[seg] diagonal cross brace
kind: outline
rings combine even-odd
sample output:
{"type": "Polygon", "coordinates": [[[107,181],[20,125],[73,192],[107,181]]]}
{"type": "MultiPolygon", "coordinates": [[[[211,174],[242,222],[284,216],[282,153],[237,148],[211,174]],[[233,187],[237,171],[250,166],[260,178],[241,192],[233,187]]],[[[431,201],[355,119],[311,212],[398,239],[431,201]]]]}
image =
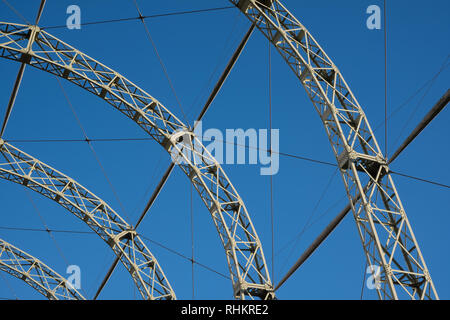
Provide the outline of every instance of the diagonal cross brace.
{"type": "MultiPolygon", "coordinates": [[[[351,210],[351,204],[349,203],[327,226],[322,232],[304,252],[294,264],[274,289],[275,291],[279,289],[315,251],[335,229],[344,218],[351,210]]],[[[425,128],[447,105],[450,100],[450,90],[447,91],[434,106],[425,116],[422,120],[389,159],[388,164],[392,163],[406,148],[425,128]]],[[[360,195],[359,195],[352,201],[355,203],[359,199],[360,195]]]]}

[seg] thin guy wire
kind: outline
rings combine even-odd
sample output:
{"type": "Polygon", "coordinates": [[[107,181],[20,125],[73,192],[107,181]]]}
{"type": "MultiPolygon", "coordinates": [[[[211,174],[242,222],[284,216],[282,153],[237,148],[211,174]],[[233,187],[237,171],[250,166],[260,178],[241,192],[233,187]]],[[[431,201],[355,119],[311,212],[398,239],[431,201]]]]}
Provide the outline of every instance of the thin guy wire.
{"type": "Polygon", "coordinates": [[[144,26],[146,33],[148,38],[151,43],[157,57],[162,68],[166,78],[169,83],[171,89],[174,96],[176,100],[187,125],[190,127],[189,121],[183,108],[180,100],[177,94],[172,81],[170,77],[167,69],[161,57],[154,41],[152,37],[149,29],[144,19],[136,0],[133,0],[134,3],[139,15],[141,21],[144,26]]]}
{"type": "Polygon", "coordinates": [[[192,113],[196,110],[195,106],[197,105],[200,99],[206,95],[206,91],[212,83],[213,79],[214,79],[221,64],[220,63],[225,57],[225,56],[230,50],[232,36],[235,32],[239,16],[236,15],[234,20],[233,25],[221,51],[222,55],[218,58],[215,66],[206,84],[205,85],[196,97],[190,107],[187,111],[187,116],[190,117],[192,113]]]}
{"type": "MultiPolygon", "coordinates": [[[[402,103],[397,106],[388,116],[388,120],[389,120],[399,112],[404,107],[410,103],[413,98],[421,92],[424,88],[428,86],[428,84],[435,80],[449,65],[450,67],[450,63],[446,64],[446,62],[450,56],[450,55],[448,55],[438,71],[433,77],[424,82],[422,86],[419,88],[412,94],[402,103]]],[[[377,131],[384,123],[384,121],[382,121],[375,126],[374,131],[377,131]]]]}
{"type": "Polygon", "coordinates": [[[53,242],[56,248],[58,253],[64,261],[65,265],[69,265],[68,259],[66,257],[62,249],[59,245],[56,239],[53,235],[48,226],[46,222],[35,203],[34,202],[31,196],[28,192],[25,192],[31,204],[38,216],[46,231],[50,238],[53,242]]]}
{"type": "MultiPolygon", "coordinates": [[[[386,93],[385,108],[385,128],[386,146],[386,156],[387,154],[387,93],[386,93]]],[[[386,88],[386,92],[387,92],[387,81],[385,82],[386,88]]],[[[385,14],[386,12],[386,0],[385,2],[385,14]]],[[[270,146],[269,152],[271,152],[271,148],[272,149],[270,146]]],[[[142,17],[138,17],[139,20],[142,17]]],[[[385,28],[385,34],[386,32],[386,26],[385,28]]],[[[386,18],[386,13],[385,15],[385,20],[386,18]]],[[[6,3],[6,1],[4,0],[3,1],[6,3]]],[[[385,38],[386,40],[386,35],[385,38]]],[[[386,46],[385,49],[386,51],[386,46]]],[[[409,175],[408,177],[410,177],[409,175]]],[[[386,69],[386,66],[385,67],[386,69]]],[[[272,227],[273,229],[273,226],[272,227]]]]}
{"type": "Polygon", "coordinates": [[[416,107],[414,108],[406,122],[404,124],[393,145],[397,145],[399,140],[401,137],[404,131],[423,102],[425,98],[433,86],[438,76],[444,69],[444,68],[448,66],[447,63],[448,58],[449,59],[450,55],[448,55],[445,60],[441,68],[437,74],[433,77],[421,98],[416,105],[416,107]]]}
{"type": "Polygon", "coordinates": [[[384,61],[385,67],[384,65],[385,71],[385,115],[384,113],[385,119],[385,156],[387,159],[388,155],[388,125],[387,121],[388,121],[387,117],[388,101],[388,80],[387,59],[387,17],[386,0],[384,0],[384,61]]]}
{"type": "Polygon", "coordinates": [[[104,251],[103,260],[102,258],[103,263],[101,267],[99,268],[95,278],[95,281],[91,281],[89,287],[87,291],[87,293],[89,294],[85,295],[90,297],[94,295],[96,284],[98,283],[108,267],[108,265],[111,265],[116,257],[116,256],[109,251],[105,252],[104,251]],[[108,257],[110,259],[107,261],[108,257]]]}
{"type": "MultiPolygon", "coordinates": [[[[16,299],[9,299],[12,300],[19,300],[19,299],[15,291],[11,285],[8,279],[4,276],[3,272],[0,272],[0,275],[3,280],[6,284],[6,285],[12,294],[15,298],[16,299]]],[[[7,298],[2,298],[2,299],[6,300],[10,300],[7,298]]]]}
{"type": "MultiPolygon", "coordinates": [[[[160,17],[177,16],[181,15],[194,14],[202,13],[232,9],[236,7],[232,6],[228,6],[226,7],[221,7],[202,9],[193,10],[185,11],[181,11],[165,13],[160,14],[148,15],[140,17],[130,17],[114,19],[94,21],[88,22],[80,23],[80,26],[94,25],[101,24],[115,23],[120,22],[131,21],[145,19],[162,18],[160,17]]],[[[40,28],[44,30],[63,28],[67,28],[67,25],[56,25],[54,26],[45,26],[40,28]]]]}
{"type": "MultiPolygon", "coordinates": [[[[218,93],[228,75],[246,44],[255,27],[254,23],[249,29],[246,34],[244,38],[241,42],[239,46],[236,50],[228,64],[224,72],[221,76],[197,119],[197,122],[201,120],[211,105],[215,97],[218,93]]],[[[150,208],[153,204],[170,175],[174,166],[173,162],[168,168],[165,173],[163,177],[158,184],[152,196],[145,206],[144,210],[135,226],[135,230],[136,229],[148,212],[150,208]]],[[[116,265],[117,265],[118,259],[116,259],[101,284],[98,290],[94,299],[96,299],[103,288],[106,284],[110,276],[114,270],[116,265]]],[[[136,6],[137,8],[137,4],[135,1],[136,6]]],[[[195,124],[194,127],[195,130],[195,124]]]]}
{"type": "Polygon", "coordinates": [[[367,260],[366,258],[365,265],[363,272],[363,279],[361,291],[360,298],[360,300],[363,300],[364,291],[366,280],[366,272],[368,264],[367,260]]]}
{"type": "MultiPolygon", "coordinates": [[[[144,194],[135,206],[131,213],[131,216],[134,216],[136,214],[141,202],[144,202],[144,206],[145,204],[145,199],[148,199],[148,195],[150,191],[154,188],[154,184],[149,184],[144,194]]],[[[150,179],[148,180],[152,182],[156,180],[157,174],[161,172],[161,166],[164,153],[163,151],[160,151],[160,155],[156,164],[154,167],[154,170],[152,175],[150,179]]]]}
{"type": "MultiPolygon", "coordinates": [[[[24,73],[27,64],[22,61],[19,68],[14,84],[13,89],[10,95],[4,118],[0,132],[0,138],[2,138],[5,131],[10,117],[15,105],[16,98],[20,88],[24,73]]],[[[38,24],[43,12],[45,6],[46,0],[41,0],[40,4],[35,21],[35,25],[38,24]]],[[[15,10],[14,7],[10,6],[11,9],[15,10]]],[[[29,39],[29,42],[32,43],[32,39],[29,39]]],[[[6,1],[5,4],[9,5],[6,1]]]]}
{"type": "MultiPolygon", "coordinates": [[[[167,251],[182,258],[187,261],[192,262],[191,258],[177,251],[166,246],[161,243],[147,237],[141,234],[137,234],[142,238],[167,251]]],[[[48,232],[47,229],[34,228],[16,227],[12,227],[0,226],[0,230],[20,231],[37,232],[48,232]]],[[[95,235],[96,233],[92,231],[65,230],[50,229],[51,232],[63,233],[76,234],[84,234],[95,235]]],[[[194,259],[194,263],[206,270],[210,271],[217,274],[226,279],[230,279],[230,277],[194,259]]]]}
{"type": "Polygon", "coordinates": [[[320,196],[307,220],[302,229],[296,236],[295,238],[295,242],[291,248],[291,249],[281,268],[281,271],[285,269],[288,261],[292,255],[304,233],[308,230],[310,226],[309,225],[311,220],[315,215],[319,206],[329,189],[338,171],[338,169],[336,169],[331,176],[320,196]]]}
{"type": "Polygon", "coordinates": [[[81,122],[81,121],[76,112],[67,93],[62,85],[60,80],[57,76],[56,78],[65,98],[70,109],[75,118],[77,123],[83,134],[85,139],[98,164],[104,176],[112,191],[114,196],[118,202],[127,220],[129,221],[129,217],[123,204],[118,194],[103,165],[89,138],[85,129],[81,122]]]}
{"type": "Polygon", "coordinates": [[[17,10],[6,0],[1,0],[19,17],[19,18],[23,20],[26,24],[31,25],[31,23],[17,10]]]}
{"type": "MultiPolygon", "coordinates": [[[[268,41],[268,97],[269,101],[268,105],[269,109],[269,154],[272,159],[272,71],[271,47],[271,43],[272,42],[268,41]]],[[[271,230],[271,254],[272,276],[272,282],[275,283],[275,276],[274,245],[274,217],[273,194],[273,174],[271,166],[270,183],[270,208],[271,230]]]]}
{"type": "Polygon", "coordinates": [[[191,268],[192,274],[192,299],[195,299],[195,290],[194,271],[194,226],[193,207],[193,187],[191,183],[190,186],[190,206],[191,226],[191,258],[192,264],[191,268]]]}
{"type": "MultiPolygon", "coordinates": [[[[327,215],[332,211],[332,209],[336,208],[338,204],[342,203],[344,200],[348,201],[347,195],[345,193],[342,197],[331,205],[325,210],[312,222],[307,226],[306,227],[305,232],[327,215]]],[[[278,250],[275,254],[275,256],[279,255],[282,252],[288,248],[290,244],[296,240],[297,235],[295,235],[295,236],[285,243],[280,250],[278,250]]]]}
{"type": "MultiPolygon", "coordinates": [[[[87,142],[83,139],[5,139],[5,141],[15,143],[17,142],[22,143],[36,143],[59,142],[87,142]]],[[[280,152],[272,151],[272,153],[291,158],[310,162],[334,167],[337,167],[337,164],[326,161],[311,158],[292,154],[284,152],[280,152]]],[[[403,176],[409,178],[446,188],[450,188],[450,185],[422,178],[409,175],[402,173],[396,171],[390,170],[390,173],[403,176]]],[[[144,141],[151,140],[151,138],[105,138],[101,139],[90,139],[90,141],[108,142],[125,141],[144,141]]],[[[225,141],[220,139],[215,139],[218,141],[231,144],[238,146],[244,147],[248,149],[254,149],[265,152],[269,152],[269,150],[257,147],[253,147],[241,144],[234,142],[225,141]]]]}

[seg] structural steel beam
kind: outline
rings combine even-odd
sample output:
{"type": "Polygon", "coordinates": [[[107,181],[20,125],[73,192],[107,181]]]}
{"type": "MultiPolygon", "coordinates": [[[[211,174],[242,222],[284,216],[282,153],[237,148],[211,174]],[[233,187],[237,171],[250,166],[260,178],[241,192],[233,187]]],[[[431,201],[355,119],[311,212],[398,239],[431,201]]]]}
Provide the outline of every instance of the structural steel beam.
{"type": "Polygon", "coordinates": [[[23,76],[26,65],[26,64],[22,62],[20,66],[19,70],[14,83],[13,89],[10,96],[6,110],[0,133],[0,138],[3,137],[4,132],[5,130],[12,111],[14,106],[17,95],[23,76]]]}
{"type": "MultiPolygon", "coordinates": [[[[344,218],[351,210],[351,204],[349,203],[329,224],[322,232],[303,253],[273,290],[278,290],[298,269],[312,254],[324,241],[335,229],[344,218]]],[[[448,103],[450,99],[450,90],[447,91],[434,106],[425,116],[422,120],[394,153],[388,161],[389,164],[393,162],[405,149],[425,128],[444,108],[448,103]]]]}
{"type": "MultiPolygon", "coordinates": [[[[0,138],[2,138],[15,103],[18,91],[20,87],[24,72],[25,71],[26,63],[22,62],[19,69],[8,104],[2,125],[0,133],[0,138]]],[[[40,7],[39,7],[35,21],[35,25],[38,25],[46,2],[46,0],[41,0],[40,7]]],[[[30,49],[33,42],[32,38],[29,42],[30,46],[27,48],[30,49]]],[[[34,34],[30,29],[29,35],[30,37],[34,36],[34,34]]]]}
{"type": "Polygon", "coordinates": [[[30,66],[64,78],[100,98],[134,122],[167,151],[170,155],[178,158],[177,164],[188,178],[198,193],[209,212],[222,244],[229,269],[234,297],[238,299],[257,298],[270,299],[274,297],[273,289],[264,254],[262,245],[244,202],[219,163],[187,125],[182,122],[159,101],[119,73],[57,38],[45,31],[34,26],[0,22],[0,57],[15,61],[21,61],[24,57],[30,66]],[[37,34],[34,40],[36,50],[27,51],[24,46],[28,41],[26,34],[31,30],[37,34]],[[180,137],[187,136],[192,143],[180,143],[180,137]]]}
{"type": "Polygon", "coordinates": [[[388,164],[392,163],[399,155],[425,128],[429,124],[446,106],[450,100],[450,88],[439,100],[434,106],[425,116],[423,119],[416,127],[389,159],[388,164]]]}
{"type": "Polygon", "coordinates": [[[131,276],[143,298],[154,300],[158,299],[171,300],[176,297],[157,260],[131,226],[100,198],[73,179],[19,149],[0,139],[0,179],[4,179],[24,186],[54,201],[85,223],[107,244],[116,256],[121,256],[120,260],[131,276]]]}
{"type": "Polygon", "coordinates": [[[9,274],[23,281],[50,300],[83,300],[85,299],[67,280],[38,259],[22,250],[5,241],[0,238],[0,270],[9,274]]]}

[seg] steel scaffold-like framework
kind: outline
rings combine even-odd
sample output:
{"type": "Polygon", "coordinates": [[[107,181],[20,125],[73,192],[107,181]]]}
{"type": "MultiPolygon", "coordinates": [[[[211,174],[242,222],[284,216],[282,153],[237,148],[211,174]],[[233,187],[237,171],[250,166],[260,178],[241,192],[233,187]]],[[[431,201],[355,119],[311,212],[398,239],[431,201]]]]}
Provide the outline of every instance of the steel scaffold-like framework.
{"type": "Polygon", "coordinates": [[[352,208],[368,264],[381,267],[380,286],[377,291],[380,298],[397,299],[403,298],[418,299],[431,299],[438,298],[435,288],[389,171],[387,160],[380,149],[364,112],[338,69],[305,27],[277,0],[229,0],[241,10],[272,43],[299,79],[318,113],[323,123],[337,161],[352,208]]]}
{"type": "MultiPolygon", "coordinates": [[[[338,69],[305,27],[277,0],[231,0],[272,43],[299,79],[323,122],[340,170],[369,265],[381,266],[381,286],[377,291],[380,298],[397,299],[405,297],[415,299],[429,299],[438,298],[435,288],[390,174],[387,160],[381,151],[364,112],[338,69]]],[[[266,299],[274,296],[261,244],[242,200],[220,166],[187,126],[178,119],[157,100],[119,74],[37,27],[8,23],[0,23],[0,57],[24,63],[66,79],[100,97],[134,121],[170,153],[182,159],[178,164],[187,175],[209,210],[224,246],[236,298],[257,297],[266,299]]]]}
{"type": "Polygon", "coordinates": [[[23,251],[0,238],[0,272],[5,272],[23,281],[50,300],[58,300],[62,299],[67,300],[84,300],[85,298],[64,278],[38,259],[23,251]]]}
{"type": "Polygon", "coordinates": [[[10,23],[0,23],[0,56],[12,60],[26,63],[32,66],[68,80],[100,97],[135,122],[174,157],[179,157],[177,163],[190,179],[210,213],[224,247],[232,281],[234,297],[241,299],[258,297],[264,299],[270,299],[274,297],[272,284],[268,272],[261,244],[244,204],[234,187],[218,162],[194,135],[191,128],[187,127],[157,100],[140,88],[118,73],[37,27],[10,23]],[[189,143],[185,141],[181,144],[183,138],[191,137],[189,143]]]}
{"type": "Polygon", "coordinates": [[[131,275],[140,293],[144,299],[176,299],[175,295],[156,259],[151,253],[132,227],[101,199],[71,178],[67,176],[0,139],[0,152],[1,156],[0,167],[0,178],[23,185],[32,190],[56,202],[87,224],[87,225],[109,245],[131,275]]]}

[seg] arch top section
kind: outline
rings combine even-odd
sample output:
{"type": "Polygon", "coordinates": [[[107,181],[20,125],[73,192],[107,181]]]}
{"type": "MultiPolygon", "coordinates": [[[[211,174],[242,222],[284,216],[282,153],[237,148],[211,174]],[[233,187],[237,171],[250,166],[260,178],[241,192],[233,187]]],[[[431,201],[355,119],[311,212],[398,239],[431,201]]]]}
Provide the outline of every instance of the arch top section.
{"type": "Polygon", "coordinates": [[[0,57],[26,63],[32,66],[66,79],[107,101],[142,127],[156,140],[161,144],[166,136],[177,130],[186,130],[187,126],[157,100],[142,89],[117,72],[36,26],[0,22],[0,57]]]}

